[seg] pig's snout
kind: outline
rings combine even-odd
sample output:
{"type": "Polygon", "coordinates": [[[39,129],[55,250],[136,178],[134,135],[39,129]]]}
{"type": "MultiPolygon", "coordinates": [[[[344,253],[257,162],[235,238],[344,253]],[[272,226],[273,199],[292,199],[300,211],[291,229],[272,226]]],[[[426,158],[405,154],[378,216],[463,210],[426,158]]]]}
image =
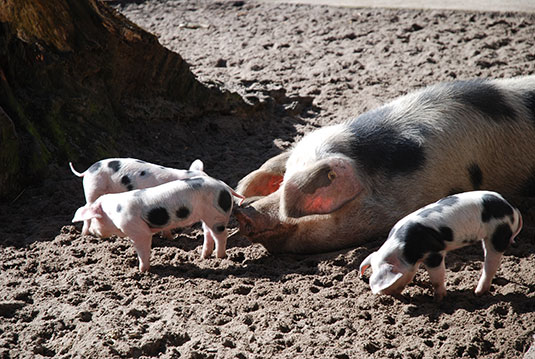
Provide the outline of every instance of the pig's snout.
{"type": "Polygon", "coordinates": [[[238,221],[239,227],[239,233],[248,238],[251,239],[257,231],[255,227],[254,220],[253,218],[259,216],[258,212],[252,207],[248,206],[246,207],[234,207],[233,213],[238,221]]]}
{"type": "Polygon", "coordinates": [[[254,243],[261,243],[270,253],[279,253],[286,250],[287,240],[296,229],[298,225],[285,223],[281,223],[277,211],[267,211],[263,208],[262,203],[254,202],[254,205],[246,205],[235,209],[234,213],[239,225],[239,233],[247,238],[254,243]],[[255,208],[259,206],[261,208],[255,208]]]}

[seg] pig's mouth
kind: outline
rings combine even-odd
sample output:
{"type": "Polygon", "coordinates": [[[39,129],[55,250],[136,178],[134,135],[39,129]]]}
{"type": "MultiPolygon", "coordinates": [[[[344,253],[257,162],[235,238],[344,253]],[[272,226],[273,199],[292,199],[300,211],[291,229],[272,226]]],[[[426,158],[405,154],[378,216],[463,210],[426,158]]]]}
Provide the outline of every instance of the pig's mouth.
{"type": "Polygon", "coordinates": [[[234,215],[235,215],[239,225],[239,234],[245,237],[253,243],[261,243],[270,253],[276,253],[284,251],[284,243],[289,236],[295,231],[297,225],[284,223],[272,219],[266,215],[253,216],[254,219],[249,216],[249,214],[259,214],[255,210],[247,207],[242,209],[241,208],[234,211],[234,215]]]}

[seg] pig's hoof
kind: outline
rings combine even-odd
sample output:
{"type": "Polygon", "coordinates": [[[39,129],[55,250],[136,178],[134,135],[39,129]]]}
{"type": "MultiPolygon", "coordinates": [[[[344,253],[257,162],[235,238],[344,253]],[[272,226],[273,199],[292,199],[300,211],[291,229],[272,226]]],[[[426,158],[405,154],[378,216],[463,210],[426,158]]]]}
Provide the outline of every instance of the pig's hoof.
{"type": "Polygon", "coordinates": [[[150,265],[144,265],[140,264],[139,266],[139,270],[142,272],[146,272],[150,269],[150,265]]]}

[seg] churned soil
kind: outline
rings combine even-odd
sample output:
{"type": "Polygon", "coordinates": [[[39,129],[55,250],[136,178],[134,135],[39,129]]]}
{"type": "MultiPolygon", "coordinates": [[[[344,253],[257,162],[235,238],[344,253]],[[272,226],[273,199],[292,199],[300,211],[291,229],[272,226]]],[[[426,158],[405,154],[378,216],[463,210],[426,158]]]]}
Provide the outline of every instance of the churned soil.
{"type": "MultiPolygon", "coordinates": [[[[255,358],[522,358],[532,344],[535,327],[535,202],[527,198],[512,201],[524,212],[525,227],[514,246],[507,250],[490,292],[478,298],[472,293],[482,267],[483,254],[480,246],[467,247],[450,253],[446,256],[448,297],[435,304],[427,275],[422,269],[405,291],[405,301],[372,294],[366,281],[358,277],[358,267],[363,258],[382,243],[383,237],[362,246],[319,255],[273,255],[236,234],[229,238],[227,259],[200,259],[202,232],[199,226],[176,232],[172,241],[154,236],[150,273],[138,273],[135,251],[127,238],[100,239],[80,234],[81,225],[70,224],[74,211],[84,204],[81,180],[73,175],[65,162],[38,186],[28,188],[12,201],[0,205],[0,358],[68,357],[255,358]]],[[[448,11],[338,8],[321,6],[272,4],[249,1],[145,1],[112,4],[117,10],[156,36],[163,45],[182,55],[201,82],[235,92],[259,109],[278,106],[269,117],[237,119],[228,114],[201,119],[183,126],[177,118],[165,118],[165,108],[156,113],[136,108],[128,135],[114,140],[125,148],[122,155],[186,169],[195,158],[202,158],[208,173],[235,186],[240,178],[315,128],[345,120],[416,88],[441,81],[484,77],[508,77],[535,73],[535,16],[527,14],[448,11]]],[[[92,163],[74,163],[79,172],[92,163]]]]}

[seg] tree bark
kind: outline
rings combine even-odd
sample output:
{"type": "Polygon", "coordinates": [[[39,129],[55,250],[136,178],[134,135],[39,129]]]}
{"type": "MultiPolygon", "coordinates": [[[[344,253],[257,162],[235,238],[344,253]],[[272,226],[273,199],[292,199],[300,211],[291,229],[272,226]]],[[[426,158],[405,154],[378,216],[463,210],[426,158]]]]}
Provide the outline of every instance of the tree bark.
{"type": "Polygon", "coordinates": [[[0,198],[13,196],[21,188],[45,173],[50,163],[77,159],[82,156],[95,159],[118,153],[113,142],[131,110],[141,103],[146,107],[168,104],[174,115],[186,120],[209,112],[230,113],[241,113],[246,106],[239,96],[205,86],[196,80],[188,65],[179,55],[168,50],[159,44],[155,36],[144,31],[104,3],[97,0],[2,0],[0,7],[0,198]]]}

